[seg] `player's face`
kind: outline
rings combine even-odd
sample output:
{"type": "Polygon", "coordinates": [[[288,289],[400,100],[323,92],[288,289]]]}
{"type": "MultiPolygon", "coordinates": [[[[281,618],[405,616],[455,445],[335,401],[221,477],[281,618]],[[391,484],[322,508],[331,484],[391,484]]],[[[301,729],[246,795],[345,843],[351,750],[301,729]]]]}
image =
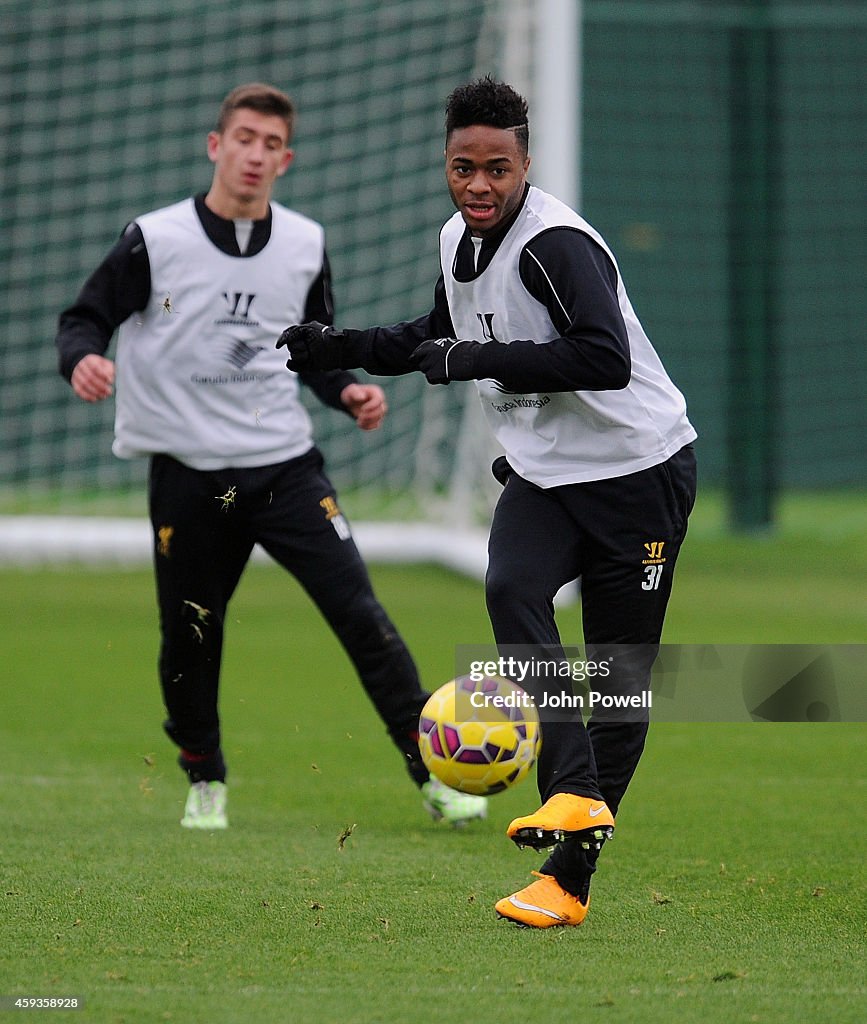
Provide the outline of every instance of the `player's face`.
{"type": "Polygon", "coordinates": [[[287,145],[288,130],[284,121],[278,116],[263,114],[250,109],[242,108],[233,112],[223,131],[210,133],[208,137],[208,155],[215,166],[213,183],[208,198],[210,206],[223,216],[230,217],[244,216],[259,219],[264,216],[275,180],[285,172],[291,162],[293,154],[287,145]]]}
{"type": "Polygon", "coordinates": [[[519,205],[523,195],[530,159],[522,153],[514,131],[481,125],[475,125],[455,130],[448,137],[445,151],[447,183],[452,200],[473,235],[484,236],[498,227],[519,205]]]}

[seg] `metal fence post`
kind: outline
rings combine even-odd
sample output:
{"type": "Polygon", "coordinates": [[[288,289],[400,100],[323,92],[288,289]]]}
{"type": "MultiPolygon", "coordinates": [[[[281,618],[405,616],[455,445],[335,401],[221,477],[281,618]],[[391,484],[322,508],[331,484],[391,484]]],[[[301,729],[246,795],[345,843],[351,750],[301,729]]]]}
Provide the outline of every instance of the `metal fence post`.
{"type": "Polygon", "coordinates": [[[731,299],[728,390],[727,483],[731,523],[735,529],[758,530],[771,527],[774,519],[775,477],[774,459],[776,397],[774,347],[775,238],[774,209],[776,188],[774,122],[774,38],[767,0],[746,0],[744,20],[730,29],[731,118],[730,123],[729,284],[731,299]]]}

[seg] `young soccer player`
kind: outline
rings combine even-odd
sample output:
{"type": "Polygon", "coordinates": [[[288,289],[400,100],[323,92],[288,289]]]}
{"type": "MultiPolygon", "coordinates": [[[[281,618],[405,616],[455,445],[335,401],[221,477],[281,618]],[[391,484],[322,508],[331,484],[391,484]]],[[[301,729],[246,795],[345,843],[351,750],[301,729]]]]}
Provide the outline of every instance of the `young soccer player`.
{"type": "MultiPolygon", "coordinates": [[[[447,186],[458,212],[441,228],[441,272],[431,313],[390,327],[338,331],[312,323],[287,328],[277,343],[289,349],[288,368],[299,371],[362,367],[375,374],[400,374],[419,369],[433,385],[474,379],[489,424],[506,455],[494,468],[504,487],[491,524],[486,591],[487,604],[497,646],[532,651],[561,650],[552,601],[560,586],[580,576],[584,638],[589,652],[613,645],[635,645],[614,685],[630,690],[647,681],[660,638],[675,565],[695,495],[694,429],[687,418],[684,399],[667,374],[631,306],[615,258],[602,237],[572,209],[529,183],[528,104],[509,86],[486,77],[454,90],[447,104],[445,164],[447,186]]],[[[641,755],[647,730],[646,716],[636,714],[613,720],[592,717],[586,728],[579,715],[543,717],[538,779],[543,806],[511,823],[506,833],[518,844],[553,850],[533,883],[495,904],[499,915],[531,927],[580,924],[588,912],[590,883],[602,843],[612,834],[618,808],[641,755]]]]}
{"type": "MultiPolygon", "coordinates": [[[[147,457],[150,461],[149,494],[161,636],[159,674],[167,713],[166,732],[180,749],[180,763],[191,783],[181,825],[203,829],[226,828],[226,765],[222,750],[218,699],[225,616],[231,598],[256,542],[299,580],[343,645],[433,817],[457,824],[485,816],[485,799],[456,793],[428,776],[416,746],[418,713],[426,698],[408,649],[376,597],[312,435],[312,425],[299,396],[299,383],[309,386],[324,403],[348,414],[363,431],[378,428],[387,412],[384,392],[344,371],[309,371],[287,377],[272,340],[287,321],[310,319],[331,323],[333,303],[323,229],[319,224],[271,200],[272,187],[292,162],[293,103],[285,94],[266,84],[254,83],[236,88],[225,99],[206,145],[214,176],[207,192],[136,218],[85,284],[75,303],[61,315],[57,342],[60,370],[80,398],[91,403],[107,399],[117,385],[114,453],[122,458],[147,457]],[[116,363],[104,355],[118,327],[116,363]]],[[[287,646],[291,647],[292,624],[287,622],[287,646]]]]}

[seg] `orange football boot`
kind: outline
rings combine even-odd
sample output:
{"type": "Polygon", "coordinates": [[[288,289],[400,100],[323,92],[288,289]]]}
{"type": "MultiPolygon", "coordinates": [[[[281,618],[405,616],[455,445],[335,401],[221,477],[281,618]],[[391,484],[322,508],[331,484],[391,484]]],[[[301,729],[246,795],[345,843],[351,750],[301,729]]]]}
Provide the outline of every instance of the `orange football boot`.
{"type": "Polygon", "coordinates": [[[557,793],[548,799],[539,810],[532,814],[514,819],[507,829],[507,835],[520,847],[530,846],[535,849],[546,849],[558,843],[574,840],[579,841],[587,849],[600,849],[605,841],[612,838],[614,830],[614,818],[604,801],[566,793],[557,793]]]}
{"type": "Polygon", "coordinates": [[[565,925],[576,926],[582,923],[589,909],[589,895],[585,904],[579,898],[565,891],[552,876],[533,871],[538,880],[519,891],[498,901],[494,906],[498,916],[508,919],[524,927],[546,928],[565,925]]]}

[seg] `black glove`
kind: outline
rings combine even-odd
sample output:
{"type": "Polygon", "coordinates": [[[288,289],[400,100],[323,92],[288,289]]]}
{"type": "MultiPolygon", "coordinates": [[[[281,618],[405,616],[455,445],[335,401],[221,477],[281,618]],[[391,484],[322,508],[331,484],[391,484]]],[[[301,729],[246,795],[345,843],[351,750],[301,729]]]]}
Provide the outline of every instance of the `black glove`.
{"type": "Polygon", "coordinates": [[[307,371],[324,371],[344,368],[343,364],[346,354],[347,334],[317,322],[313,322],[291,326],[281,334],[276,343],[276,348],[287,347],[289,355],[286,365],[288,369],[298,372],[307,371]]]}
{"type": "Polygon", "coordinates": [[[482,347],[481,343],[473,341],[448,338],[426,340],[414,349],[409,358],[424,375],[430,384],[448,384],[451,380],[462,381],[476,379],[476,362],[478,354],[482,347]]]}

